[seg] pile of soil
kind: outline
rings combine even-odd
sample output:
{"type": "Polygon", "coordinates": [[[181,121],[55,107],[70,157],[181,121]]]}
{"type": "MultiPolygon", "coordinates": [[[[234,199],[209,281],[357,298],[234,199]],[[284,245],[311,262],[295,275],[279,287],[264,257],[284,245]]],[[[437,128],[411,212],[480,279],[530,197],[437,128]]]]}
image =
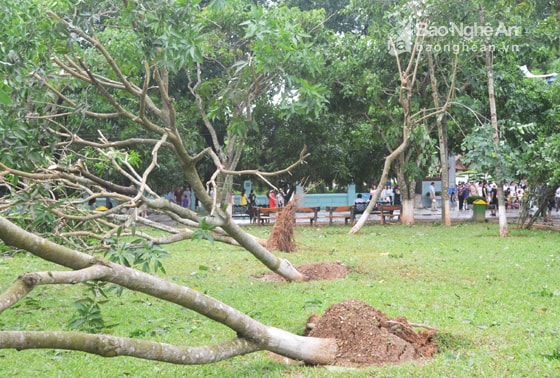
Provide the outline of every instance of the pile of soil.
{"type": "MultiPolygon", "coordinates": [[[[311,315],[306,323],[305,335],[311,337],[336,338],[338,346],[338,353],[333,365],[344,367],[365,367],[375,365],[394,364],[414,360],[421,360],[432,357],[437,351],[437,347],[434,341],[436,330],[426,326],[409,323],[405,317],[389,318],[382,312],[361,301],[355,300],[348,300],[330,306],[322,316],[315,314],[311,315]],[[418,332],[414,328],[424,328],[418,332]]],[[[311,280],[330,280],[344,278],[350,269],[346,266],[336,263],[318,263],[299,266],[297,269],[311,280]]],[[[261,280],[272,282],[281,282],[286,280],[275,273],[260,276],[261,280]]],[[[279,357],[271,354],[273,358],[279,357]]]]}
{"type": "Polygon", "coordinates": [[[356,300],[349,300],[335,304],[328,308],[323,316],[312,314],[308,320],[305,335],[310,337],[333,338],[337,339],[338,351],[334,365],[348,367],[364,367],[374,365],[394,364],[414,360],[419,360],[431,357],[437,352],[437,347],[434,342],[436,331],[430,328],[417,333],[405,317],[389,318],[382,312],[363,302],[356,300]]]}

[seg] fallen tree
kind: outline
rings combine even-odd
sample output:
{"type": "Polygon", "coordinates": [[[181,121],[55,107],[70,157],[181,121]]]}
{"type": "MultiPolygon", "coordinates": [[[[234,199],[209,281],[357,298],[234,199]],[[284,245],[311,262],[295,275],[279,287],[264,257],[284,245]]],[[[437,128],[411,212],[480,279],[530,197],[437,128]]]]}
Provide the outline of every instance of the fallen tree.
{"type": "MultiPolygon", "coordinates": [[[[162,299],[197,312],[232,329],[238,336],[228,342],[202,347],[176,347],[160,343],[81,332],[44,331],[40,332],[0,331],[0,348],[64,348],[107,356],[125,355],[184,364],[208,363],[264,349],[312,364],[331,364],[337,351],[334,339],[306,338],[260,323],[228,305],[192,289],[172,283],[149,273],[163,268],[158,259],[161,245],[188,239],[205,239],[238,245],[273,272],[290,282],[307,280],[290,262],[268,251],[266,241],[253,236],[235,222],[230,211],[234,176],[254,176],[273,187],[271,178],[291,172],[308,158],[306,148],[286,167],[273,172],[237,169],[249,130],[257,126],[252,114],[256,101],[267,99],[281,83],[288,92],[297,89],[285,86],[300,74],[305,75],[298,60],[308,54],[311,60],[316,56],[306,41],[312,37],[300,26],[291,31],[297,43],[285,44],[283,31],[300,16],[306,19],[308,29],[320,24],[320,14],[272,9],[262,18],[242,1],[202,7],[196,1],[189,4],[178,2],[153,10],[154,4],[131,4],[126,9],[114,8],[111,2],[96,5],[93,16],[85,3],[62,15],[49,10],[47,23],[52,22],[52,38],[59,38],[59,50],[44,46],[44,55],[53,54],[49,63],[32,62],[41,68],[26,75],[28,82],[14,83],[13,93],[28,95],[22,103],[14,100],[15,118],[11,139],[28,153],[21,157],[3,156],[0,166],[0,239],[8,246],[23,250],[61,266],[61,271],[27,273],[20,276],[0,297],[0,312],[12,307],[37,286],[46,285],[107,282],[162,299]],[[176,164],[165,172],[191,188],[203,212],[164,197],[162,187],[173,184],[154,179],[163,157],[176,164]],[[148,212],[165,216],[173,222],[161,224],[146,216],[148,212]],[[277,41],[260,39],[255,35],[262,32],[280,36],[277,41]],[[156,28],[162,22],[173,27],[162,31],[156,28]],[[279,54],[285,58],[279,66],[277,56],[266,55],[279,54]],[[135,242],[123,242],[128,237],[135,242]]],[[[308,90],[305,107],[313,102],[308,90]]]]}
{"type": "MultiPolygon", "coordinates": [[[[266,242],[247,233],[232,218],[230,211],[234,176],[255,176],[274,188],[269,178],[289,173],[304,162],[308,154],[305,147],[291,165],[274,172],[255,170],[237,170],[249,129],[254,126],[252,110],[259,98],[269,96],[272,88],[290,76],[289,70],[300,71],[296,56],[284,61],[285,67],[259,65],[263,60],[275,58],[263,56],[259,44],[267,43],[256,39],[250,26],[254,21],[247,12],[246,30],[239,24],[228,25],[236,30],[226,30],[215,23],[207,24],[207,18],[227,16],[215,12],[212,7],[202,9],[195,6],[184,15],[193,24],[179,26],[177,33],[196,29],[199,33],[192,47],[196,53],[162,51],[150,51],[147,58],[138,49],[151,38],[164,37],[144,34],[148,32],[111,9],[100,16],[104,23],[93,17],[86,19],[63,17],[52,11],[47,12],[59,32],[66,35],[72,54],[52,55],[52,66],[31,74],[34,88],[26,105],[25,130],[42,130],[38,144],[42,157],[24,167],[0,161],[0,177],[4,191],[8,194],[0,204],[6,216],[24,228],[34,224],[34,229],[56,236],[64,244],[89,252],[104,245],[89,243],[88,239],[106,240],[117,234],[141,236],[153,244],[164,244],[195,237],[238,245],[248,251],[267,268],[291,281],[305,281],[304,277],[287,260],[277,257],[266,248],[266,242]],[[205,211],[201,213],[164,198],[161,189],[162,183],[150,179],[158,170],[163,155],[179,164],[177,174],[192,190],[193,196],[205,211]],[[243,35],[228,48],[232,55],[215,56],[217,46],[202,44],[202,38],[212,39],[234,31],[243,35]],[[138,39],[130,42],[133,46],[129,55],[121,51],[113,33],[121,33],[120,22],[127,26],[138,39]],[[172,219],[177,226],[158,224],[143,217],[148,211],[162,214],[172,219]],[[97,198],[116,203],[105,211],[92,212],[87,204],[96,203],[97,198]],[[206,147],[202,148],[191,140],[199,127],[208,137],[206,147]],[[154,238],[147,232],[137,232],[137,224],[162,231],[167,235],[154,238]],[[175,98],[171,92],[184,87],[188,90],[186,98],[175,98]],[[180,115],[187,102],[190,114],[180,115]],[[183,66],[176,66],[176,59],[185,59],[183,66]],[[208,86],[219,87],[209,93],[208,86]],[[216,63],[221,73],[216,75],[216,63]]],[[[254,25],[268,30],[293,21],[281,12],[271,12],[267,16],[275,19],[275,23],[254,25]]],[[[177,15],[170,8],[159,17],[179,17],[185,10],[178,5],[177,15]]],[[[303,45],[289,46],[278,40],[284,49],[305,50],[303,45]]],[[[302,30],[295,32],[294,38],[308,38],[307,34],[302,30]]],[[[236,15],[236,4],[221,10],[236,15]]],[[[126,32],[118,37],[131,38],[126,32]]]]}
{"type": "Polygon", "coordinates": [[[73,284],[94,281],[111,282],[131,290],[138,291],[190,309],[227,326],[236,332],[238,336],[234,339],[215,345],[199,347],[181,347],[155,342],[119,337],[71,332],[56,332],[0,331],[0,348],[33,349],[43,348],[76,350],[96,354],[107,357],[122,356],[129,356],[182,364],[198,364],[215,362],[228,358],[261,350],[268,350],[285,356],[312,364],[327,364],[333,362],[337,348],[335,339],[302,337],[277,328],[266,326],[235,309],[219,301],[192,289],[172,283],[152,275],[64,247],[21,229],[0,216],[0,238],[8,245],[25,250],[36,256],[74,270],[27,273],[19,277],[0,297],[0,312],[10,308],[39,285],[73,284]]]}

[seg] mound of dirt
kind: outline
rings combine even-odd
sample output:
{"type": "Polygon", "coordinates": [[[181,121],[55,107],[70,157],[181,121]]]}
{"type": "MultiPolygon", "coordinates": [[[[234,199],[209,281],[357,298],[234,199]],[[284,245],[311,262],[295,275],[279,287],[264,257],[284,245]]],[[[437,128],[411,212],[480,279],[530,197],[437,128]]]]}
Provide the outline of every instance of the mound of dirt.
{"type": "MultiPolygon", "coordinates": [[[[330,306],[322,316],[315,314],[311,315],[306,323],[305,336],[324,338],[335,338],[338,346],[338,352],[334,365],[344,367],[365,367],[373,365],[395,364],[407,361],[425,359],[433,356],[437,351],[437,347],[434,341],[436,330],[426,326],[409,323],[405,317],[389,318],[382,312],[361,301],[355,300],[348,300],[330,306]],[[417,333],[414,328],[425,328],[417,333]]],[[[344,278],[350,268],[339,263],[314,263],[297,267],[298,271],[307,276],[309,280],[331,280],[344,278]]],[[[286,280],[277,274],[271,273],[258,278],[268,282],[282,282],[286,280]]],[[[287,363],[294,362],[269,352],[270,357],[287,363]]]]}
{"type": "MultiPolygon", "coordinates": [[[[299,272],[308,277],[308,280],[312,281],[317,280],[331,280],[344,278],[349,271],[349,267],[348,267],[336,262],[328,262],[326,263],[315,263],[307,264],[296,267],[299,272]]],[[[268,282],[285,282],[286,280],[282,277],[274,273],[270,273],[259,277],[260,280],[268,282]]]]}
{"type": "Polygon", "coordinates": [[[392,364],[432,357],[437,351],[437,347],[434,342],[435,330],[431,328],[417,333],[404,317],[390,319],[382,312],[363,302],[356,300],[349,300],[335,304],[328,308],[323,316],[311,315],[307,323],[305,335],[311,337],[336,338],[338,346],[338,354],[334,365],[348,367],[364,367],[374,365],[392,364]]]}

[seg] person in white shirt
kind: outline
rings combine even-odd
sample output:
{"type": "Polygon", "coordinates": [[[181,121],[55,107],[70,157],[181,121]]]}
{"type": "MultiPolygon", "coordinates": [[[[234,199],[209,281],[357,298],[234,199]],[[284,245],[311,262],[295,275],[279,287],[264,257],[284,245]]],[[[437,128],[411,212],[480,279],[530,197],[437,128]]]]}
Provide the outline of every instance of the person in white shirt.
{"type": "Polygon", "coordinates": [[[560,205],[560,188],[559,186],[556,190],[555,195],[555,204],[556,212],[558,212],[560,205]]]}
{"type": "Polygon", "coordinates": [[[431,206],[431,210],[433,211],[437,211],[438,209],[435,191],[435,184],[433,181],[430,186],[430,190],[431,206]]]}

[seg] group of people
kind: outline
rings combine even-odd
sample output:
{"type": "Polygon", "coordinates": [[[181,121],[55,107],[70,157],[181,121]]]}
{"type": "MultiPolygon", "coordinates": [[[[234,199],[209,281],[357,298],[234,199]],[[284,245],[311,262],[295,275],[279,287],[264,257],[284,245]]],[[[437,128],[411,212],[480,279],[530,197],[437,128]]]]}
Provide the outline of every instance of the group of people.
{"type": "MultiPolygon", "coordinates": [[[[285,195],[282,189],[276,190],[271,189],[267,194],[269,208],[283,208],[285,205],[285,195]]],[[[256,207],[256,196],[253,190],[247,196],[245,189],[242,189],[240,197],[240,205],[249,208],[256,207]]]]}
{"type": "Polygon", "coordinates": [[[283,208],[285,205],[285,196],[282,189],[278,190],[274,190],[270,189],[267,195],[268,199],[268,207],[271,208],[283,208]]]}
{"type": "MultiPolygon", "coordinates": [[[[377,202],[381,204],[400,205],[401,203],[401,194],[399,186],[392,187],[388,182],[383,188],[377,202]]],[[[355,208],[357,213],[363,212],[367,206],[368,201],[366,201],[361,193],[359,193],[354,201],[355,208]]],[[[378,187],[374,184],[370,186],[369,197],[370,199],[373,198],[374,194],[378,187]]]]}
{"type": "MultiPolygon", "coordinates": [[[[400,189],[397,185],[393,187],[391,183],[387,183],[383,188],[379,197],[378,202],[379,203],[397,205],[401,205],[401,194],[400,189]]],[[[374,196],[375,191],[377,190],[377,186],[373,183],[370,187],[370,199],[374,196]]]]}
{"type": "Polygon", "coordinates": [[[490,215],[495,216],[498,206],[498,195],[497,184],[485,181],[478,182],[478,183],[472,181],[470,182],[459,182],[456,193],[459,206],[459,211],[465,211],[469,210],[467,199],[470,196],[479,196],[485,198],[485,199],[490,210],[490,215]]]}
{"type": "Polygon", "coordinates": [[[256,206],[256,196],[253,190],[252,189],[248,197],[245,190],[246,189],[242,189],[240,197],[240,205],[244,207],[245,208],[251,208],[256,206]]]}
{"type": "Polygon", "coordinates": [[[171,190],[164,195],[164,198],[170,201],[178,204],[185,208],[189,208],[191,204],[191,195],[192,197],[191,191],[189,187],[185,187],[184,189],[178,187],[174,190],[175,191],[171,190]]]}
{"type": "MultiPolygon", "coordinates": [[[[459,182],[455,193],[452,193],[451,202],[453,204],[457,201],[459,206],[458,207],[460,211],[469,210],[467,199],[470,196],[476,196],[483,197],[486,201],[491,214],[495,217],[498,206],[498,188],[496,183],[485,181],[471,181],[469,182],[459,182]]],[[[506,183],[503,187],[506,209],[511,208],[519,208],[523,200],[527,186],[526,181],[521,181],[517,183],[515,182],[506,183]]]]}

